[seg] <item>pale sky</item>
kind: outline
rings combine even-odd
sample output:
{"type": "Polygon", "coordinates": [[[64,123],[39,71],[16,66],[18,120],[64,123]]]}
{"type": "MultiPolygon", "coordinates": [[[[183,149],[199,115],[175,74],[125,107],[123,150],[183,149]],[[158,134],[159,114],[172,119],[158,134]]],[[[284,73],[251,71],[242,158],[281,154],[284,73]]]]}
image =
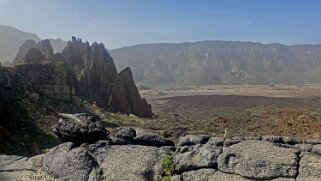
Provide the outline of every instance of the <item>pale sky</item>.
{"type": "Polygon", "coordinates": [[[12,26],[21,30],[37,34],[41,38],[61,38],[67,41],[74,35],[91,42],[96,41],[104,43],[108,49],[118,48],[124,46],[145,43],[172,42],[179,42],[209,40],[223,40],[250,41],[266,43],[301,44],[321,44],[321,0],[315,0],[86,0],[0,0],[0,24],[12,26]]]}

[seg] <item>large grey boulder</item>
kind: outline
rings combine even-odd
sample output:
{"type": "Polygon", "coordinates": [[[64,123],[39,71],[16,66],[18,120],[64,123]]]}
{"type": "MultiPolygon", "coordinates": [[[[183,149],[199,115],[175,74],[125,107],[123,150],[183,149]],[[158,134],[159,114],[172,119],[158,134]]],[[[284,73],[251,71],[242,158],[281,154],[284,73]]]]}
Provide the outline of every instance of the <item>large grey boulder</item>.
{"type": "Polygon", "coordinates": [[[227,173],[236,174],[246,178],[255,179],[271,179],[281,177],[294,178],[297,174],[298,160],[297,153],[295,150],[278,147],[273,145],[272,143],[259,141],[246,141],[233,145],[224,149],[222,154],[218,158],[218,169],[223,172],[227,173]]]}
{"type": "Polygon", "coordinates": [[[73,148],[73,143],[65,143],[56,147],[51,150],[44,156],[43,161],[43,169],[50,175],[54,178],[61,181],[66,180],[76,180],[83,181],[81,180],[88,181],[86,180],[94,181],[99,180],[99,171],[97,163],[94,158],[93,158],[85,147],[81,147],[73,148]]]}
{"type": "Polygon", "coordinates": [[[312,149],[312,153],[313,153],[317,154],[321,156],[321,144],[316,144],[318,145],[313,145],[312,149]]]}
{"type": "Polygon", "coordinates": [[[101,120],[96,116],[87,114],[86,113],[82,113],[80,114],[59,114],[60,118],[58,122],[53,129],[54,132],[59,138],[62,142],[72,142],[78,145],[84,143],[94,143],[100,140],[107,140],[109,139],[108,134],[103,125],[101,120]]]}
{"type": "Polygon", "coordinates": [[[316,155],[308,154],[304,154],[301,159],[300,161],[299,170],[299,174],[297,178],[297,181],[312,181],[321,180],[321,157],[316,155]]]}
{"type": "Polygon", "coordinates": [[[174,161],[176,171],[180,173],[187,171],[203,168],[213,168],[217,167],[217,159],[219,155],[222,151],[222,147],[219,147],[207,144],[201,145],[203,144],[196,144],[198,145],[188,146],[178,147],[177,152],[174,156],[173,163],[174,161]]]}
{"type": "Polygon", "coordinates": [[[164,155],[170,153],[165,150],[161,148],[144,146],[136,145],[112,145],[111,147],[95,156],[102,171],[101,179],[104,180],[114,181],[123,180],[139,181],[146,180],[160,180],[162,171],[160,165],[161,167],[161,160],[164,155]]]}

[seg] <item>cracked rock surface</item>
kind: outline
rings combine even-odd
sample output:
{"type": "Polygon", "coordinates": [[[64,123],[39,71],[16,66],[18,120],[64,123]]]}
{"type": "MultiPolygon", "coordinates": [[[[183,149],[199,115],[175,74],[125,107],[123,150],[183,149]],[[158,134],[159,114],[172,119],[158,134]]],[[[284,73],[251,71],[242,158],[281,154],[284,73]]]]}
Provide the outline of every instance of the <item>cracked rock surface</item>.
{"type": "Polygon", "coordinates": [[[138,144],[138,142],[130,142],[137,136],[133,133],[137,130],[130,128],[120,129],[119,135],[116,132],[115,139],[121,138],[125,140],[122,144],[114,144],[118,141],[101,140],[92,144],[84,143],[79,146],[71,142],[67,142],[53,148],[46,153],[30,158],[11,155],[0,155],[0,180],[68,180],[91,181],[104,180],[108,181],[125,180],[152,180],[161,180],[164,173],[161,167],[162,158],[166,155],[173,155],[173,162],[175,166],[174,174],[171,179],[175,181],[237,181],[258,180],[291,181],[321,180],[321,166],[320,141],[302,141],[302,140],[270,136],[250,138],[237,138],[227,139],[214,137],[210,137],[203,135],[187,135],[181,138],[176,148],[171,146],[163,145],[154,145],[138,144]]]}

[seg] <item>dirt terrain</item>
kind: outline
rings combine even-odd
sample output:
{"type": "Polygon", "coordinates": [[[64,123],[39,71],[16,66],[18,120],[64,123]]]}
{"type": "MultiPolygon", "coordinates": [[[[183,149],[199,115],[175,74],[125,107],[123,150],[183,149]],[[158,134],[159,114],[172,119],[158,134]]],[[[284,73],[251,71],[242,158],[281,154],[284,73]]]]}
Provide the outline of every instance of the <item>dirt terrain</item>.
{"type": "Polygon", "coordinates": [[[181,134],[194,133],[202,133],[213,134],[219,136],[224,136],[225,132],[227,137],[238,136],[253,136],[271,134],[286,136],[294,136],[302,138],[321,138],[321,85],[243,85],[237,86],[219,85],[214,86],[168,87],[164,88],[158,87],[141,91],[142,95],[152,104],[154,112],[159,116],[156,120],[141,120],[139,124],[144,127],[157,130],[175,137],[181,134]]]}

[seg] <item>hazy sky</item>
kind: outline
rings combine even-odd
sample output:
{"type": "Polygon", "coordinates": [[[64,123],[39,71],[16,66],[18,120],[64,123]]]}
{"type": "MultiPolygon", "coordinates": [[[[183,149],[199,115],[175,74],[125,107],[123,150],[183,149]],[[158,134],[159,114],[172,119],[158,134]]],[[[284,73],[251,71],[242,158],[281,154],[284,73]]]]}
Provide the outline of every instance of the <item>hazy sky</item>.
{"type": "Polygon", "coordinates": [[[0,24],[12,26],[27,32],[32,32],[43,38],[60,38],[68,40],[75,35],[91,42],[96,41],[103,42],[110,49],[134,44],[162,42],[175,42],[209,40],[230,40],[253,41],[266,43],[277,42],[288,44],[300,44],[304,43],[321,44],[321,0],[86,0],[0,0],[0,24]]]}

